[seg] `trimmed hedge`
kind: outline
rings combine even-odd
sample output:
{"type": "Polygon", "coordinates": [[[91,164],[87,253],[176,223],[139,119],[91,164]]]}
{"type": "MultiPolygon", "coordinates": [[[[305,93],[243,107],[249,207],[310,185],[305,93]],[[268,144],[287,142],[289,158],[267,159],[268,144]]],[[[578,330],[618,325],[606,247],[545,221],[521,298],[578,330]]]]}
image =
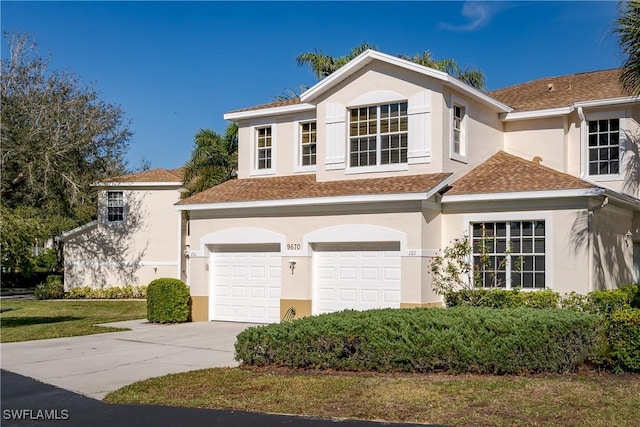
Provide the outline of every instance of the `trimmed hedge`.
{"type": "Polygon", "coordinates": [[[147,286],[128,286],[119,287],[115,286],[100,288],[94,288],[87,286],[74,288],[70,289],[65,298],[74,299],[142,299],[146,298],[147,286]]]}
{"type": "Polygon", "coordinates": [[[304,318],[290,322],[249,328],[238,335],[235,346],[236,360],[248,365],[269,365],[296,368],[391,372],[431,372],[505,374],[519,374],[543,372],[572,372],[592,353],[596,342],[599,320],[596,316],[564,310],[544,310],[525,308],[499,310],[484,308],[457,307],[444,309],[440,308],[395,309],[359,311],[346,311],[304,318]]]}
{"type": "Polygon", "coordinates": [[[177,279],[167,278],[161,278],[153,281],[147,286],[147,317],[150,322],[161,323],[180,323],[190,321],[190,295],[188,287],[181,281],[177,279]]]}
{"type": "Polygon", "coordinates": [[[633,372],[640,373],[640,309],[627,309],[613,312],[606,326],[606,335],[608,346],[607,358],[602,362],[606,367],[615,372],[633,372]]]}

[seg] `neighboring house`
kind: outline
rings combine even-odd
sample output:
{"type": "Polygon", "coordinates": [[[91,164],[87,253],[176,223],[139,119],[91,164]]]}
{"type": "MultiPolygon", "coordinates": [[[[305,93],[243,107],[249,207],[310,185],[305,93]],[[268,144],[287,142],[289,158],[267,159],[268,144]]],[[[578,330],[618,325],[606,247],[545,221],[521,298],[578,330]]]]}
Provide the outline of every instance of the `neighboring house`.
{"type": "Polygon", "coordinates": [[[155,278],[164,277],[182,278],[182,227],[184,222],[181,214],[173,206],[180,198],[183,176],[182,169],[167,170],[155,169],[133,174],[120,176],[95,184],[99,189],[99,202],[98,219],[66,233],[59,237],[64,243],[64,281],[66,289],[82,286],[101,287],[105,286],[146,285],[155,278]]]}
{"type": "MultiPolygon", "coordinates": [[[[167,263],[178,263],[178,212],[188,211],[190,218],[185,238],[187,282],[191,289],[194,319],[276,323],[292,307],[301,316],[354,308],[439,306],[442,300],[430,287],[429,261],[456,238],[466,237],[476,242],[487,237],[495,243],[490,256],[497,262],[505,257],[506,273],[498,272],[507,288],[543,289],[584,294],[595,289],[612,288],[638,279],[640,230],[639,169],[638,147],[640,108],[637,98],[626,97],[618,87],[619,69],[542,79],[489,93],[480,92],[441,72],[370,49],[302,94],[300,98],[227,113],[224,118],[239,123],[239,177],[176,203],[179,210],[166,217],[167,226],[150,217],[148,224],[175,236],[162,252],[167,263]],[[521,256],[522,268],[514,267],[521,256]]],[[[157,244],[148,242],[146,259],[161,261],[150,254],[157,244]]],[[[130,188],[116,182],[108,190],[130,188]]]]}

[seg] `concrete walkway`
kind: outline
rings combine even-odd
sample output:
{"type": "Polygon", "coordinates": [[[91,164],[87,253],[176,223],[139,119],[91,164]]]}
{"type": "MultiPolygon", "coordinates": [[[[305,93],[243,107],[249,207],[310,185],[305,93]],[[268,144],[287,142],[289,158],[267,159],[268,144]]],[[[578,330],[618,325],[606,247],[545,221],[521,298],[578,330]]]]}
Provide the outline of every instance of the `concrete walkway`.
{"type": "Polygon", "coordinates": [[[214,367],[230,367],[238,364],[234,359],[234,343],[237,334],[251,325],[247,324],[220,322],[200,322],[171,325],[150,324],[145,320],[139,320],[106,324],[112,326],[131,328],[131,331],[118,332],[76,337],[41,340],[17,343],[5,343],[0,345],[2,368],[28,377],[91,397],[101,399],[109,392],[137,381],[167,374],[214,367]]]}

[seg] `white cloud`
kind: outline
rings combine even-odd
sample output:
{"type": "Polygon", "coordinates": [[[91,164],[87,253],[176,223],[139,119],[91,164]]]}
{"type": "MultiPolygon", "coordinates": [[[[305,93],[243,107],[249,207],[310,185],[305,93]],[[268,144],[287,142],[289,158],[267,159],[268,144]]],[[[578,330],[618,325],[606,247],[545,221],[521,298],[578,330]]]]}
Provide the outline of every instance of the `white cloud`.
{"type": "Polygon", "coordinates": [[[469,21],[465,24],[457,25],[446,23],[440,23],[439,27],[447,30],[460,32],[473,31],[482,27],[489,23],[494,15],[504,9],[504,4],[496,3],[477,2],[473,1],[466,1],[462,7],[461,14],[469,21]]]}

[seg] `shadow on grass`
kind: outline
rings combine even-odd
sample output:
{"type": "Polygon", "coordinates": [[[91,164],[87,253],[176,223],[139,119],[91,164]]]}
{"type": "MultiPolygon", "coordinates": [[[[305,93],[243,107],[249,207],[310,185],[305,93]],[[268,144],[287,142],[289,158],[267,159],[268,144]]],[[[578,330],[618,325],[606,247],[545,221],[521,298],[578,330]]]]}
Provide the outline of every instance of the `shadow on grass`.
{"type": "Polygon", "coordinates": [[[24,326],[40,324],[47,324],[63,322],[68,321],[79,320],[83,317],[65,316],[54,316],[52,317],[7,317],[0,319],[0,328],[7,328],[24,326]]]}

